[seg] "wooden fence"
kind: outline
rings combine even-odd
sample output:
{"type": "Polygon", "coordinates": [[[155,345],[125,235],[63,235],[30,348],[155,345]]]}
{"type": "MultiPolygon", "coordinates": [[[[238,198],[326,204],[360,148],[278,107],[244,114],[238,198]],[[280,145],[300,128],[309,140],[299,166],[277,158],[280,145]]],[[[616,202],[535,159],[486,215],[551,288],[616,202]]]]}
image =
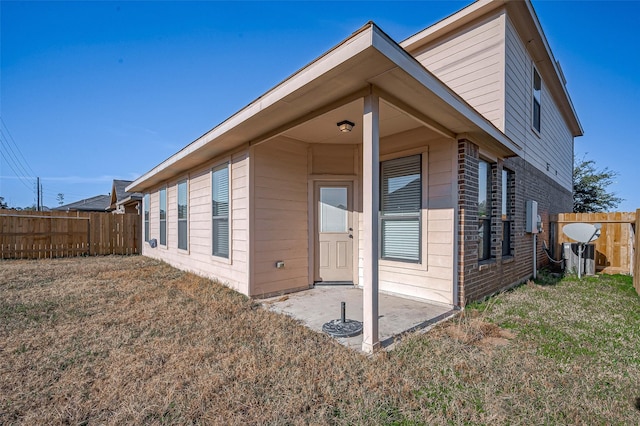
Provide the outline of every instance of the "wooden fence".
{"type": "Polygon", "coordinates": [[[140,216],[135,214],[90,213],[78,212],[41,212],[0,210],[0,259],[32,259],[115,254],[124,255],[140,253],[141,241],[140,216]]]}
{"type": "MultiPolygon", "coordinates": [[[[594,242],[596,253],[595,263],[596,271],[609,274],[633,274],[638,268],[638,235],[637,221],[639,214],[635,212],[617,212],[613,213],[567,213],[550,216],[550,222],[557,223],[555,233],[556,239],[555,243],[558,248],[563,242],[575,242],[567,237],[562,231],[565,224],[578,222],[591,223],[598,223],[602,225],[600,237],[594,242]]],[[[637,280],[637,271],[635,275],[637,280]]]]}
{"type": "Polygon", "coordinates": [[[635,252],[633,268],[633,280],[634,286],[638,294],[640,295],[640,209],[636,209],[635,234],[635,252]]]}

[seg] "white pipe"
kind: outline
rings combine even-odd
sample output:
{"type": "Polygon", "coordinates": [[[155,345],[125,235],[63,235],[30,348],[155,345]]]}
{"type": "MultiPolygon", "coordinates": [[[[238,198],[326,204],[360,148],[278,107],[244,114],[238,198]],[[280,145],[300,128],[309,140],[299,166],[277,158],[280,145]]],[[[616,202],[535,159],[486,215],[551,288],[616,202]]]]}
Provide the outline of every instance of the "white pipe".
{"type": "Polygon", "coordinates": [[[583,244],[579,242],[578,247],[578,278],[581,279],[582,259],[583,248],[583,244]]]}
{"type": "Polygon", "coordinates": [[[537,277],[537,235],[535,232],[533,235],[533,279],[535,280],[537,277]]]}

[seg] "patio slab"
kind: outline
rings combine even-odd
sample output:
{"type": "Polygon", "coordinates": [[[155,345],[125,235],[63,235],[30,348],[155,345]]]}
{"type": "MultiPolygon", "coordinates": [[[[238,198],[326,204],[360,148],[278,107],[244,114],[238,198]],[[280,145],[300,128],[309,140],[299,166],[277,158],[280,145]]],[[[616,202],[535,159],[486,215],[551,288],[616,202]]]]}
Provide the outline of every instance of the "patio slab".
{"type": "MultiPolygon", "coordinates": [[[[267,308],[275,312],[286,314],[298,320],[304,325],[313,330],[321,332],[324,324],[341,316],[341,302],[346,302],[346,319],[362,321],[363,317],[363,294],[362,289],[348,285],[346,286],[317,286],[308,290],[263,300],[262,304],[267,308]]],[[[382,348],[391,348],[393,344],[403,333],[428,328],[438,322],[455,314],[457,310],[449,306],[431,303],[380,293],[379,298],[379,334],[382,348]]],[[[335,338],[341,343],[353,349],[361,351],[362,345],[362,334],[354,337],[346,338],[335,338]]]]}

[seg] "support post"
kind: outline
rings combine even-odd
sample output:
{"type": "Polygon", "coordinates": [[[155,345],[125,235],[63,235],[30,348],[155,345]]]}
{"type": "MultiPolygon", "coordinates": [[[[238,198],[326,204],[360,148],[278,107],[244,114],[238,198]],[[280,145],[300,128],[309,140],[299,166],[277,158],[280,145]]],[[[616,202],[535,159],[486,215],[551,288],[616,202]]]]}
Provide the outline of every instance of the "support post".
{"type": "Polygon", "coordinates": [[[379,334],[378,276],[379,272],[378,249],[379,191],[380,187],[379,176],[379,97],[371,93],[364,98],[363,129],[363,212],[364,247],[363,254],[364,259],[363,306],[363,337],[362,350],[366,353],[372,353],[380,347],[379,334]]]}

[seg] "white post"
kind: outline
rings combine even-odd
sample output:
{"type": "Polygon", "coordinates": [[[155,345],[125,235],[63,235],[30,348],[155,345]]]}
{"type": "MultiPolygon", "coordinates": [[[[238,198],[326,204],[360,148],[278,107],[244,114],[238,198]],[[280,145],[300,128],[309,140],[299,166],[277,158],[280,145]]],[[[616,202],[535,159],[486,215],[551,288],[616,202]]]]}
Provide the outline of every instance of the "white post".
{"type": "Polygon", "coordinates": [[[379,191],[380,187],[379,178],[379,97],[373,93],[364,97],[363,130],[363,226],[364,236],[363,241],[364,249],[363,316],[363,337],[362,350],[367,353],[373,353],[380,346],[378,323],[379,319],[378,288],[378,241],[379,191]]]}

